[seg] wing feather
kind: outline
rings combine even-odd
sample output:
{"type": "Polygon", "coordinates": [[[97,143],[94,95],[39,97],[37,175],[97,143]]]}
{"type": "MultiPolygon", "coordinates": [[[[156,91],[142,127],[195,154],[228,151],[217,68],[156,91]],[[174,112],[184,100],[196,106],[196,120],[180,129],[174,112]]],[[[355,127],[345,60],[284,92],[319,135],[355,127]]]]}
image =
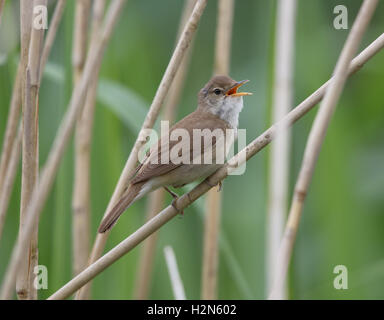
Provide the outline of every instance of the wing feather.
{"type": "MultiPolygon", "coordinates": [[[[181,141],[170,141],[169,136],[174,130],[182,128],[187,130],[189,135],[190,148],[189,159],[191,163],[194,158],[201,157],[204,151],[208,147],[204,145],[203,137],[201,140],[200,154],[193,154],[192,146],[194,145],[193,134],[193,129],[211,129],[209,130],[221,129],[225,134],[225,130],[230,128],[230,126],[227,122],[212,114],[207,112],[197,112],[195,111],[175,124],[170,130],[169,135],[163,136],[150,148],[149,155],[143,164],[139,169],[136,176],[131,181],[133,184],[145,181],[153,177],[157,177],[165,174],[175,169],[183,164],[183,163],[178,164],[171,161],[163,164],[161,162],[166,152],[170,152],[175,145],[181,141]]],[[[217,144],[216,139],[212,139],[212,146],[208,146],[212,148],[217,144]]]]}

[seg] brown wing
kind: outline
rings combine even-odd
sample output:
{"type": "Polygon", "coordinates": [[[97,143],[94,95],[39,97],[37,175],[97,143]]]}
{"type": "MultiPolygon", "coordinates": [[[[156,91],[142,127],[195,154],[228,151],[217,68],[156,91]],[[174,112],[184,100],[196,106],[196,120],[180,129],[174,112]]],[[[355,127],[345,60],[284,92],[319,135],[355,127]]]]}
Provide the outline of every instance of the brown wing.
{"type": "MultiPolygon", "coordinates": [[[[164,155],[172,149],[175,145],[179,143],[181,139],[177,141],[170,141],[169,136],[162,136],[154,146],[150,148],[150,152],[144,163],[139,169],[137,175],[131,180],[132,184],[145,181],[153,177],[157,177],[167,173],[182,165],[184,163],[177,164],[170,161],[167,163],[162,164],[161,160],[164,155]]],[[[211,129],[209,130],[221,129],[225,133],[226,129],[230,128],[229,124],[225,121],[210,113],[200,112],[195,111],[175,124],[170,130],[170,134],[176,129],[182,128],[187,130],[189,138],[189,157],[190,163],[196,156],[192,151],[193,142],[193,129],[211,129]]],[[[201,142],[200,155],[201,155],[205,147],[203,139],[201,142]]],[[[216,144],[216,140],[212,138],[212,147],[216,144]]]]}

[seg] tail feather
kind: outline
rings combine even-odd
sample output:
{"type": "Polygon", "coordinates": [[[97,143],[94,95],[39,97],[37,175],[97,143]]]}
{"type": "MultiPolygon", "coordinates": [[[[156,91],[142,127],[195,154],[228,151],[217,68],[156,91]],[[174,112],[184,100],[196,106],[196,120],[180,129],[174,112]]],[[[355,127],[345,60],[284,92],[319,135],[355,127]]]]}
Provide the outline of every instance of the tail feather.
{"type": "Polygon", "coordinates": [[[108,214],[104,218],[101,223],[98,230],[99,233],[103,233],[112,228],[119,218],[124,211],[136,200],[141,190],[144,183],[137,183],[135,184],[130,184],[126,192],[108,214]]]}

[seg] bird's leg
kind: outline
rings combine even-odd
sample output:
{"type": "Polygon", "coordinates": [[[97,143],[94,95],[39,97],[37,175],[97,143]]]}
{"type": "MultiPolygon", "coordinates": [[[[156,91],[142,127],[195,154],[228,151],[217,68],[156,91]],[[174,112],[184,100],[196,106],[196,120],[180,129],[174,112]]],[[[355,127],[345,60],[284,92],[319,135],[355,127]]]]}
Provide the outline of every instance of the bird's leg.
{"type": "Polygon", "coordinates": [[[164,186],[164,189],[172,196],[174,200],[172,202],[172,206],[173,206],[175,210],[180,211],[180,214],[183,215],[184,213],[184,212],[182,209],[181,211],[177,208],[176,203],[177,199],[179,198],[178,194],[177,194],[168,188],[169,187],[164,186]]]}
{"type": "Polygon", "coordinates": [[[175,199],[179,198],[178,194],[169,189],[168,187],[164,186],[164,189],[175,199]]]}

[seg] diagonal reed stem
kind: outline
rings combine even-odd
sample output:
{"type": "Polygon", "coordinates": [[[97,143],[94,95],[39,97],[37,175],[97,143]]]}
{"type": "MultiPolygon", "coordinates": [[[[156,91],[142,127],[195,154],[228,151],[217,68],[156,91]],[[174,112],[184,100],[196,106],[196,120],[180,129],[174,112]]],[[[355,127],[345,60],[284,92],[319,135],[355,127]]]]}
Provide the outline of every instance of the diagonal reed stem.
{"type": "Polygon", "coordinates": [[[52,17],[49,26],[45,40],[44,47],[41,59],[40,74],[40,83],[41,81],[44,69],[49,57],[57,32],[61,22],[65,7],[67,0],[57,0],[57,3],[52,17]]]}
{"type": "MultiPolygon", "coordinates": [[[[14,146],[18,124],[20,120],[20,113],[22,101],[22,83],[23,65],[22,60],[20,60],[17,72],[14,83],[10,105],[8,115],[6,127],[4,135],[4,139],[2,147],[2,151],[0,159],[0,195],[7,192],[4,186],[9,165],[11,161],[11,154],[14,146]]],[[[0,212],[0,215],[6,213],[0,212]]]]}
{"type": "MultiPolygon", "coordinates": [[[[278,126],[288,127],[292,125],[307,113],[315,107],[317,103],[321,101],[331,80],[329,80],[277,123],[273,125],[241,151],[227,162],[224,166],[208,178],[208,184],[205,180],[193,189],[179,198],[176,203],[177,208],[181,210],[185,208],[209,190],[211,186],[216,184],[227,176],[228,172],[241,165],[252,157],[265,147],[274,139],[276,132],[278,126]]],[[[82,272],[48,298],[51,299],[64,299],[68,297],[81,287],[87,283],[125,254],[134,248],[145,239],[178,214],[172,205],[170,205],[102,257],[88,267],[82,272]]],[[[369,60],[384,47],[384,32],[351,62],[348,75],[350,75],[357,71],[369,60]]]]}
{"type": "MultiPolygon", "coordinates": [[[[157,240],[157,233],[155,233],[146,240],[143,244],[140,254],[134,293],[134,297],[137,299],[144,300],[148,299],[149,292],[151,283],[154,258],[157,240]]],[[[193,39],[186,53],[176,74],[168,93],[164,107],[163,117],[163,121],[169,121],[170,126],[174,122],[176,110],[180,100],[181,95],[184,85],[192,49],[193,43],[193,39]]],[[[162,188],[153,192],[149,196],[146,217],[147,221],[160,211],[164,204],[165,192],[162,188]]],[[[177,37],[179,39],[196,3],[196,0],[186,0],[184,6],[177,37]]]]}
{"type": "Polygon", "coordinates": [[[9,165],[7,169],[3,184],[4,190],[0,195],[0,240],[2,236],[2,230],[3,232],[5,222],[5,218],[11,195],[15,178],[17,171],[20,158],[22,141],[22,126],[20,123],[18,130],[13,146],[11,154],[9,161],[9,165]]]}
{"type": "Polygon", "coordinates": [[[29,45],[31,34],[32,15],[33,5],[33,1],[29,0],[20,0],[20,44],[21,48],[19,65],[13,89],[4,138],[0,160],[0,195],[3,191],[2,184],[3,184],[9,163],[10,156],[12,151],[15,138],[20,117],[20,111],[24,95],[23,95],[25,84],[25,71],[27,66],[28,60],[29,45]]]}
{"type": "MultiPolygon", "coordinates": [[[[4,182],[2,191],[0,186],[0,238],[1,240],[2,231],[8,207],[9,201],[13,187],[20,158],[20,152],[15,154],[16,150],[21,150],[21,145],[22,141],[19,137],[22,131],[21,125],[16,138],[14,138],[13,127],[14,126],[13,121],[17,121],[19,117],[21,102],[21,75],[22,65],[20,62],[13,90],[10,110],[10,114],[8,118],[6,133],[9,137],[4,140],[12,142],[12,149],[8,164],[1,162],[0,167],[1,167],[0,171],[4,169],[5,175],[3,179],[1,179],[2,176],[0,172],[0,182],[4,182]],[[10,115],[13,111],[14,115],[10,115]]],[[[60,22],[62,17],[66,2],[66,0],[58,0],[45,41],[44,47],[41,59],[40,70],[39,83],[41,83],[43,72],[54,42],[60,22]]],[[[3,155],[7,154],[3,151],[3,155]]]]}
{"type": "MultiPolygon", "coordinates": [[[[178,42],[165,72],[159,86],[141,129],[123,170],[116,187],[105,212],[106,215],[119,199],[126,186],[131,178],[138,159],[138,152],[145,142],[144,134],[146,130],[152,128],[158,116],[161,107],[183,59],[196,31],[198,24],[207,3],[207,0],[198,0],[178,42]]],[[[108,238],[109,232],[101,234],[97,234],[96,238],[89,261],[90,265],[101,256],[108,238]]]]}
{"type": "MultiPolygon", "coordinates": [[[[144,242],[142,247],[140,253],[134,292],[134,298],[140,300],[144,300],[148,299],[152,277],[152,273],[154,265],[155,258],[158,233],[155,232],[144,242]]],[[[165,193],[163,189],[159,189],[151,193],[149,196],[147,207],[146,221],[150,220],[162,209],[164,202],[165,197],[165,193]]],[[[80,292],[85,288],[84,287],[80,292]]]]}
{"type": "Polygon", "coordinates": [[[18,267],[28,247],[27,243],[31,236],[35,226],[38,222],[41,211],[47,198],[58,169],[61,160],[70,138],[76,120],[82,109],[88,86],[95,73],[95,66],[100,61],[118,18],[126,1],[124,0],[112,0],[104,22],[103,30],[94,46],[90,48],[82,77],[80,82],[73,92],[69,105],[68,110],[63,119],[44,167],[41,174],[41,178],[33,194],[31,203],[28,209],[27,216],[27,220],[25,224],[25,233],[18,239],[13,251],[10,263],[7,270],[3,284],[1,294],[1,299],[10,299],[12,293],[18,267]]]}
{"type": "Polygon", "coordinates": [[[295,240],[304,203],[317,161],[326,133],[329,123],[335,110],[349,73],[349,65],[357,49],[366,30],[377,5],[377,0],[364,0],[336,64],[333,78],[330,80],[329,87],[320,106],[309,135],[305,150],[302,164],[296,184],[287,224],[284,233],[276,264],[274,280],[272,290],[268,299],[274,299],[279,298],[279,289],[285,280],[295,240]]]}

